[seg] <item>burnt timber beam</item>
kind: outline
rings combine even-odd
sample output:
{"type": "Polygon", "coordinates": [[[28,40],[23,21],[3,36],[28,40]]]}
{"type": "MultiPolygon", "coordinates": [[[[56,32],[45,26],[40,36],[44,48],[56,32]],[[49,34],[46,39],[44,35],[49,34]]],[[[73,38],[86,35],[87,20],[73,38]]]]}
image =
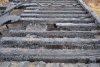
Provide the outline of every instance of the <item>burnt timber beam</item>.
{"type": "Polygon", "coordinates": [[[0,6],[0,10],[5,10],[6,8],[6,6],[0,6]]]}
{"type": "Polygon", "coordinates": [[[49,24],[62,23],[81,23],[79,22],[84,23],[94,23],[94,20],[90,18],[80,19],[82,18],[36,18],[32,17],[34,18],[24,17],[19,19],[20,22],[29,23],[29,22],[32,23],[37,23],[37,22],[41,24],[49,24]]]}
{"type": "Polygon", "coordinates": [[[27,14],[23,13],[22,15],[21,13],[21,17],[34,17],[41,18],[39,17],[46,18],[54,18],[52,17],[56,18],[54,17],[63,18],[74,18],[72,17],[76,18],[83,17],[88,18],[92,17],[88,14],[27,14]]]}
{"type": "Polygon", "coordinates": [[[96,35],[100,35],[100,31],[34,31],[30,30],[32,31],[26,30],[28,31],[24,30],[10,30],[9,32],[11,35],[12,36],[16,37],[14,36],[19,37],[25,37],[27,34],[41,36],[46,37],[53,36],[64,37],[68,36],[66,37],[77,37],[75,36],[80,37],[86,38],[87,37],[93,38],[95,34],[96,35]]]}
{"type": "Polygon", "coordinates": [[[16,48],[12,49],[14,48],[0,48],[0,61],[4,60],[5,58],[5,61],[11,61],[9,60],[20,61],[33,61],[38,60],[39,61],[56,62],[60,61],[61,62],[72,62],[72,63],[76,62],[85,63],[93,61],[91,62],[97,62],[95,61],[100,60],[100,50],[77,50],[79,49],[75,50],[62,50],[58,49],[60,50],[55,50],[41,49],[28,49],[16,48]]]}
{"type": "Polygon", "coordinates": [[[86,11],[82,11],[81,9],[81,11],[73,10],[74,11],[66,10],[67,11],[58,10],[52,11],[54,10],[47,10],[41,11],[43,10],[38,11],[32,10],[24,10],[24,13],[28,14],[32,13],[35,14],[33,13],[42,14],[86,14],[86,11]]]}
{"type": "Polygon", "coordinates": [[[86,45],[90,46],[88,45],[93,46],[97,46],[97,44],[99,44],[98,48],[100,45],[100,38],[92,39],[94,38],[90,39],[76,38],[34,38],[30,37],[32,38],[28,37],[4,37],[1,39],[1,43],[4,45],[13,46],[33,46],[37,44],[38,45],[45,45],[43,46],[48,45],[53,45],[51,46],[56,45],[60,45],[73,46],[88,46],[86,45]]]}

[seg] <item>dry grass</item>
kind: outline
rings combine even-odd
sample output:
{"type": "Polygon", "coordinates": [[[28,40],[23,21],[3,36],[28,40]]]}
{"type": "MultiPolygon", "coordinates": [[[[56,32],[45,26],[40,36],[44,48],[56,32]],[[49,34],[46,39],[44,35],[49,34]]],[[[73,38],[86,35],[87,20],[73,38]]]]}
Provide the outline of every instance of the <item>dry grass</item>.
{"type": "Polygon", "coordinates": [[[90,8],[97,14],[100,18],[100,9],[96,8],[90,8]]]}
{"type": "Polygon", "coordinates": [[[83,0],[90,8],[92,10],[100,17],[100,4],[99,0],[83,0]]]}
{"type": "Polygon", "coordinates": [[[9,4],[9,0],[0,0],[0,6],[4,6],[8,4],[9,4]]]}

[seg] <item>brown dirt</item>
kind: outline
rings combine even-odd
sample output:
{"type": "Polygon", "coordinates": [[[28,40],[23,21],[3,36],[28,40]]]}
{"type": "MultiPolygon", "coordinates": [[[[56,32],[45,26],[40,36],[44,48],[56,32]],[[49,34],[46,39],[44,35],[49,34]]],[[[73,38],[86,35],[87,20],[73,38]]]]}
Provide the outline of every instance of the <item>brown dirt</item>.
{"type": "Polygon", "coordinates": [[[100,0],[83,0],[87,5],[93,8],[100,8],[100,0]]]}
{"type": "Polygon", "coordinates": [[[100,0],[83,0],[91,9],[92,10],[100,17],[100,0]]]}
{"type": "Polygon", "coordinates": [[[0,0],[0,6],[3,6],[8,4],[9,2],[9,0],[0,0]]]}

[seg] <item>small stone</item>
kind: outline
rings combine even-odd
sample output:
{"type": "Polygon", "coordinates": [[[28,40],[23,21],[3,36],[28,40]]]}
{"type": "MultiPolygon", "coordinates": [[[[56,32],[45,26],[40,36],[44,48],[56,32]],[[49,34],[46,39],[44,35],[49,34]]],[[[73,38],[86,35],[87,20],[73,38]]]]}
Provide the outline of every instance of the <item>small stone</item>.
{"type": "Polygon", "coordinates": [[[35,62],[31,63],[30,62],[29,67],[35,67],[35,63],[33,63],[35,62]]]}
{"type": "Polygon", "coordinates": [[[10,62],[2,62],[0,65],[0,67],[10,67],[10,62]]]}
{"type": "Polygon", "coordinates": [[[60,67],[59,63],[55,63],[53,67],[60,67]]]}
{"type": "Polygon", "coordinates": [[[18,67],[28,67],[29,66],[29,62],[27,61],[23,61],[25,62],[20,62],[20,66],[18,67]]]}
{"type": "Polygon", "coordinates": [[[53,67],[54,63],[48,63],[47,62],[46,67],[53,67]]]}
{"type": "Polygon", "coordinates": [[[46,63],[42,61],[41,61],[35,66],[38,67],[45,67],[46,65],[46,63]]]}
{"type": "Polygon", "coordinates": [[[11,62],[11,66],[9,67],[19,67],[19,63],[17,62],[11,62]]]}

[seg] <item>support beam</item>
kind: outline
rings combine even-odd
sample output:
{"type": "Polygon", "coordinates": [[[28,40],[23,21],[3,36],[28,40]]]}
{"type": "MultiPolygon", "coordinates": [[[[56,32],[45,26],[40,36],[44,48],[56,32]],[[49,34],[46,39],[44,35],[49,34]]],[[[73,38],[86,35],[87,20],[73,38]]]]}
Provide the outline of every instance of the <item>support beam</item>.
{"type": "Polygon", "coordinates": [[[69,37],[69,38],[73,37],[73,38],[77,36],[77,37],[88,38],[94,38],[94,35],[100,35],[100,31],[31,31],[33,30],[30,31],[26,30],[28,31],[24,30],[11,30],[8,32],[12,35],[10,36],[19,37],[24,37],[28,34],[33,35],[41,36],[46,38],[50,36],[63,37],[69,37]]]}
{"type": "Polygon", "coordinates": [[[95,47],[97,44],[100,44],[100,38],[94,39],[90,39],[76,38],[34,38],[30,37],[32,38],[28,37],[4,37],[1,39],[1,43],[4,45],[13,46],[33,46],[37,44],[38,45],[53,45],[51,46],[56,45],[60,45],[73,46],[86,46],[89,45],[87,46],[91,45],[95,47]]]}
{"type": "Polygon", "coordinates": [[[85,11],[60,11],[62,10],[58,11],[53,11],[49,10],[41,11],[29,10],[24,10],[24,13],[30,14],[31,13],[35,14],[33,13],[42,14],[85,14],[87,12],[85,11]]]}
{"type": "Polygon", "coordinates": [[[93,61],[95,61],[100,60],[100,55],[99,57],[100,53],[100,50],[55,50],[41,49],[27,49],[13,48],[15,49],[11,48],[0,48],[0,60],[6,59],[4,60],[7,61],[11,60],[20,61],[44,61],[51,62],[49,61],[55,62],[59,62],[57,61],[61,62],[65,62],[63,63],[68,62],[70,62],[70,64],[73,60],[75,63],[80,62],[82,63],[83,61],[83,63],[90,62],[92,61],[90,60],[93,58],[92,62],[93,61]],[[76,61],[77,59],[77,62],[76,61]]]}
{"type": "Polygon", "coordinates": [[[28,14],[25,13],[21,14],[21,17],[27,17],[32,18],[32,17],[36,18],[34,17],[38,18],[42,18],[40,17],[45,18],[54,18],[52,17],[56,18],[54,17],[59,18],[78,18],[82,17],[86,18],[90,18],[91,16],[87,14],[28,14]]]}
{"type": "Polygon", "coordinates": [[[94,20],[90,18],[33,18],[23,17],[25,18],[20,18],[21,23],[22,21],[28,23],[30,22],[35,23],[45,24],[49,24],[62,23],[94,23],[94,20]]]}

